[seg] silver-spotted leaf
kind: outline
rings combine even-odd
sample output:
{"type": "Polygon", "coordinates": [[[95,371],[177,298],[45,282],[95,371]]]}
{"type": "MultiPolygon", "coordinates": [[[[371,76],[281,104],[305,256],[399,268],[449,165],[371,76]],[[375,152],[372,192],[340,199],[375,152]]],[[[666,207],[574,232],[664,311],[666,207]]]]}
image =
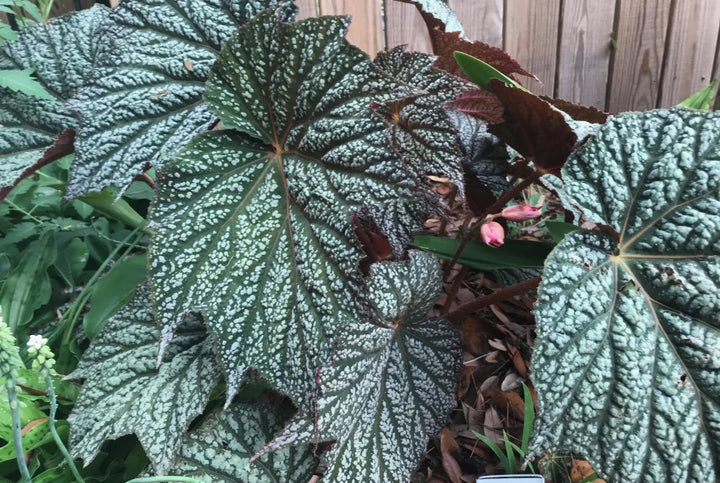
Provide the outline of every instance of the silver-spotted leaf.
{"type": "Polygon", "coordinates": [[[548,257],[536,309],[538,340],[533,359],[533,372],[541,406],[533,451],[570,451],[585,455],[603,479],[620,482],[699,482],[720,480],[720,114],[675,109],[622,115],[610,119],[584,147],[572,155],[562,171],[566,193],[590,220],[608,225],[619,234],[618,240],[604,233],[581,230],[568,234],[548,257]]]}
{"type": "Polygon", "coordinates": [[[4,88],[0,88],[0,201],[21,178],[33,173],[45,152],[54,144],[58,135],[66,129],[78,127],[78,119],[64,107],[65,101],[71,97],[83,82],[97,57],[108,49],[108,40],[96,32],[107,18],[110,10],[102,6],[96,6],[90,9],[60,17],[43,24],[35,24],[21,30],[17,39],[4,43],[0,49],[0,69],[33,69],[35,79],[50,93],[51,99],[45,99],[4,88]]]}
{"type": "Polygon", "coordinates": [[[189,433],[183,438],[181,448],[173,464],[171,473],[175,476],[191,477],[203,482],[224,483],[308,483],[317,467],[318,460],[307,447],[292,447],[271,454],[251,463],[250,459],[258,451],[283,427],[284,420],[279,410],[270,406],[257,404],[252,406],[246,405],[236,405],[209,418],[201,427],[189,433]]]}
{"type": "Polygon", "coordinates": [[[447,113],[452,123],[458,132],[457,140],[462,156],[462,166],[469,175],[494,191],[503,192],[510,188],[508,180],[509,156],[506,146],[495,136],[488,131],[486,122],[455,109],[448,109],[447,113]]]}
{"type": "Polygon", "coordinates": [[[455,390],[461,359],[457,332],[446,320],[428,318],[428,312],[442,291],[440,269],[436,259],[428,253],[411,251],[409,261],[374,263],[367,283],[367,291],[374,313],[366,320],[349,324],[342,336],[329,365],[318,372],[318,380],[323,392],[314,413],[299,413],[287,426],[261,453],[300,443],[335,440],[333,446],[324,456],[328,466],[323,482],[408,482],[411,473],[423,456],[429,437],[435,435],[445,423],[449,412],[455,404],[455,390]]]}
{"type": "MultiPolygon", "coordinates": [[[[211,126],[217,118],[205,105],[203,95],[209,72],[223,44],[238,28],[258,13],[283,0],[125,0],[113,11],[105,28],[105,36],[113,41],[114,49],[107,55],[101,57],[89,80],[70,105],[81,113],[82,121],[76,143],[76,155],[66,196],[76,197],[114,185],[124,190],[136,175],[151,165],[160,167],[195,135],[211,126]]],[[[280,14],[290,20],[294,14],[293,6],[287,2],[280,14]]]]}
{"type": "Polygon", "coordinates": [[[399,242],[419,222],[417,214],[426,202],[417,198],[431,195],[387,144],[385,123],[370,113],[370,103],[396,97],[408,91],[376,70],[365,54],[344,40],[349,19],[326,17],[289,24],[278,22],[275,12],[269,11],[254,18],[226,44],[207,84],[207,101],[229,129],[201,134],[161,172],[158,195],[150,218],[155,231],[151,255],[151,279],[166,343],[185,313],[199,310],[218,340],[220,354],[229,382],[230,398],[249,367],[256,368],[274,387],[302,406],[314,398],[314,369],[326,355],[342,314],[356,311],[360,276],[357,264],[363,257],[354,237],[351,215],[366,206],[374,207],[382,229],[399,242]]]}
{"type": "Polygon", "coordinates": [[[447,115],[443,106],[454,99],[470,86],[465,81],[433,67],[434,57],[420,53],[407,53],[404,46],[399,46],[389,51],[378,54],[374,63],[383,73],[415,90],[414,94],[409,99],[391,101],[375,109],[389,123],[388,134],[391,145],[403,159],[409,169],[415,169],[415,177],[420,178],[429,173],[448,177],[458,188],[462,194],[464,185],[461,166],[462,158],[457,143],[457,132],[447,115]]]}
{"type": "Polygon", "coordinates": [[[156,370],[157,355],[160,333],[152,313],[149,289],[145,286],[140,286],[134,299],[111,319],[86,351],[78,367],[69,377],[85,380],[79,397],[69,418],[71,424],[70,443],[72,454],[88,463],[97,455],[103,442],[129,434],[136,434],[158,474],[166,474],[180,443],[180,439],[194,418],[203,412],[211,391],[220,379],[221,369],[215,358],[213,341],[207,336],[205,327],[197,317],[189,315],[178,329],[173,343],[166,349],[161,366],[156,370]]]}

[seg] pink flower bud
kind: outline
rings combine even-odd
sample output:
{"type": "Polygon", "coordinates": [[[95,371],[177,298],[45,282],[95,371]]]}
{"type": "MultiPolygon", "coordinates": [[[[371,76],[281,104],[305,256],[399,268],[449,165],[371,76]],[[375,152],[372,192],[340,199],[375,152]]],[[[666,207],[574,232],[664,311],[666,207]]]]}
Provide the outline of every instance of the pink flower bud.
{"type": "Polygon", "coordinates": [[[480,231],[482,241],[486,244],[490,246],[497,247],[503,245],[505,233],[503,227],[499,223],[492,221],[482,224],[480,231]]]}
{"type": "Polygon", "coordinates": [[[500,214],[500,216],[510,221],[518,222],[533,219],[541,216],[541,210],[538,208],[528,204],[523,203],[523,204],[511,206],[504,209],[500,214]]]}

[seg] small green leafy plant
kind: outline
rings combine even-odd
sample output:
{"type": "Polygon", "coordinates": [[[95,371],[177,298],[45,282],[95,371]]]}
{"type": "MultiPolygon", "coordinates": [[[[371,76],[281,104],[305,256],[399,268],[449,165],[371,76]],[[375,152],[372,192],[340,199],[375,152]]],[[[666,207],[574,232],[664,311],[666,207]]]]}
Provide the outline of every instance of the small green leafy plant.
{"type": "MultiPolygon", "coordinates": [[[[114,10],[100,6],[24,28],[0,48],[0,125],[0,309],[8,410],[0,414],[0,474],[26,481],[307,481],[322,468],[323,482],[407,482],[454,407],[463,354],[455,322],[474,311],[538,287],[537,336],[531,371],[539,402],[538,418],[526,385],[521,446],[504,433],[504,449],[478,432],[508,472],[534,470],[533,459],[554,452],[582,454],[607,481],[712,481],[720,471],[720,318],[720,115],[688,107],[614,116],[563,101],[541,99],[521,86],[516,76],[530,75],[501,50],[468,40],[445,2],[412,0],[427,21],[437,58],[398,47],[371,58],[345,40],[349,18],[329,17],[293,21],[298,8],[283,0],[125,0],[114,10]],[[447,293],[450,301],[470,267],[498,280],[520,279],[453,312],[431,313],[455,262],[465,265],[447,293]],[[431,179],[447,179],[472,214],[457,238],[417,235],[430,215],[448,215],[431,179]],[[538,196],[517,200],[533,184],[553,191],[566,219],[547,219],[538,196]],[[508,240],[533,222],[552,242],[508,240]],[[50,347],[56,355],[53,370],[68,375],[62,383],[49,369],[50,347]]],[[[708,109],[711,89],[687,100],[685,106],[708,109]]]]}

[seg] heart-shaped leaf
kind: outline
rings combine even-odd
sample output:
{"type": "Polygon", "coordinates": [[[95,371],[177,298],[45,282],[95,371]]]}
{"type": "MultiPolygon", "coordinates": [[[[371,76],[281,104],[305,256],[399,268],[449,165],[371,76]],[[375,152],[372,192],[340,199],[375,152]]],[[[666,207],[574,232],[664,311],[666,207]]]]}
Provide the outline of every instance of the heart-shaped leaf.
{"type": "MultiPolygon", "coordinates": [[[[0,49],[0,69],[34,69],[37,82],[50,94],[50,99],[42,98],[0,87],[0,95],[3,101],[0,107],[0,202],[18,182],[57,157],[44,155],[56,141],[59,134],[67,129],[77,127],[78,119],[65,108],[64,104],[82,84],[97,57],[107,50],[110,41],[96,32],[107,18],[110,10],[102,6],[96,6],[90,9],[54,19],[45,24],[32,25],[21,30],[17,39],[4,43],[0,49]]],[[[72,152],[72,138],[69,133],[62,140],[63,153],[72,152]]]]}
{"type": "Polygon", "coordinates": [[[70,443],[72,454],[88,463],[96,457],[104,441],[135,433],[158,474],[166,474],[179,447],[181,438],[194,418],[202,413],[211,391],[220,379],[221,370],[215,359],[212,339],[208,338],[202,322],[196,316],[188,316],[178,329],[173,343],[166,349],[161,366],[156,370],[157,353],[160,335],[153,316],[148,287],[140,286],[134,299],[111,319],[86,351],[78,367],[69,377],[86,380],[69,420],[71,424],[70,443]]]}
{"type": "Polygon", "coordinates": [[[536,310],[538,341],[533,358],[533,376],[539,396],[540,416],[536,430],[533,452],[568,451],[585,455],[601,477],[609,481],[665,482],[718,480],[720,471],[720,263],[720,114],[677,109],[621,115],[610,119],[586,145],[576,152],[562,170],[566,193],[592,221],[605,224],[617,232],[617,239],[600,232],[576,231],[567,235],[548,258],[536,310]]]}
{"type": "Polygon", "coordinates": [[[456,405],[455,389],[461,362],[458,333],[447,321],[429,318],[428,312],[442,291],[441,273],[436,259],[432,255],[411,250],[409,262],[384,262],[373,265],[366,285],[373,311],[366,320],[350,323],[344,333],[328,367],[322,367],[317,376],[322,392],[314,412],[297,415],[287,426],[260,454],[294,444],[336,440],[329,452],[324,455],[328,467],[323,482],[408,482],[411,472],[423,456],[429,437],[435,435],[444,424],[450,409],[456,405]]]}
{"type": "MultiPolygon", "coordinates": [[[[217,118],[204,103],[203,95],[209,72],[224,42],[242,25],[259,12],[282,1],[280,0],[195,0],[191,1],[161,0],[128,0],[120,3],[108,20],[105,36],[113,40],[114,48],[110,53],[99,58],[90,78],[70,105],[83,116],[76,146],[76,154],[67,191],[67,197],[76,197],[114,185],[124,191],[136,175],[153,165],[159,168],[195,135],[211,126],[217,118]]],[[[294,7],[288,2],[280,14],[285,20],[294,17],[294,7]]]]}
{"type": "Polygon", "coordinates": [[[154,229],[150,275],[166,344],[186,312],[199,310],[218,339],[219,351],[227,374],[230,399],[248,368],[255,367],[276,388],[303,406],[312,401],[315,388],[314,370],[327,354],[342,313],[354,313],[359,304],[359,262],[363,257],[353,234],[352,214],[368,205],[376,223],[396,247],[406,244],[409,232],[419,228],[419,213],[426,208],[431,192],[388,146],[386,124],[369,110],[372,102],[382,103],[408,93],[407,89],[378,72],[363,52],[344,41],[348,19],[327,17],[290,24],[278,22],[276,12],[269,11],[254,18],[226,44],[207,84],[207,101],[228,129],[201,134],[161,172],[158,195],[150,218],[154,229]]]}
{"type": "Polygon", "coordinates": [[[307,447],[287,448],[262,458],[258,461],[250,462],[251,457],[276,433],[282,429],[284,421],[280,411],[272,407],[258,404],[253,406],[243,405],[236,405],[209,418],[201,427],[189,433],[183,438],[181,449],[172,466],[172,475],[194,478],[201,481],[234,483],[235,482],[259,482],[308,483],[317,467],[318,461],[307,447]]]}

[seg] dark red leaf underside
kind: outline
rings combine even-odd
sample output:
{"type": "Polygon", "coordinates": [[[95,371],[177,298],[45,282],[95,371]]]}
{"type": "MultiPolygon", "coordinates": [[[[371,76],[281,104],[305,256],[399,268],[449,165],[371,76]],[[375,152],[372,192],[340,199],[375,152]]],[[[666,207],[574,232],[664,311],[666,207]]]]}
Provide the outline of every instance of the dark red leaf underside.
{"type": "Polygon", "coordinates": [[[599,110],[595,107],[576,104],[562,99],[553,99],[547,96],[542,96],[541,99],[545,100],[569,115],[575,120],[579,121],[583,121],[600,124],[604,124],[611,114],[599,110]]]}
{"type": "Polygon", "coordinates": [[[491,91],[496,94],[505,107],[505,123],[491,125],[489,130],[524,156],[532,160],[540,172],[558,175],[561,168],[577,143],[577,136],[560,113],[549,104],[533,94],[518,88],[506,86],[503,82],[493,78],[490,82],[491,91]]]}
{"type": "Polygon", "coordinates": [[[470,42],[461,38],[458,32],[445,32],[437,28],[430,31],[434,52],[438,57],[434,66],[460,77],[467,79],[467,77],[460,68],[454,58],[454,51],[461,51],[483,61],[509,77],[514,78],[514,74],[537,78],[521,67],[519,63],[507,53],[501,49],[479,41],[470,42]]]}
{"type": "Polygon", "coordinates": [[[45,152],[41,158],[34,164],[21,173],[12,185],[0,188],[0,202],[4,201],[7,195],[24,179],[30,176],[43,167],[57,160],[74,152],[75,131],[71,128],[67,128],[60,133],[56,138],[55,143],[49,148],[45,152]]]}
{"type": "Polygon", "coordinates": [[[504,114],[504,107],[502,103],[496,95],[490,92],[480,88],[473,88],[463,93],[454,101],[448,103],[445,107],[457,109],[464,113],[484,120],[492,124],[500,123],[504,121],[503,112],[504,114]]]}
{"type": "Polygon", "coordinates": [[[366,207],[361,210],[353,213],[351,221],[352,221],[354,232],[361,245],[366,257],[361,260],[359,264],[361,272],[366,276],[369,272],[369,267],[374,263],[384,261],[392,260],[393,256],[392,248],[386,237],[381,230],[373,220],[369,211],[366,207]]]}

